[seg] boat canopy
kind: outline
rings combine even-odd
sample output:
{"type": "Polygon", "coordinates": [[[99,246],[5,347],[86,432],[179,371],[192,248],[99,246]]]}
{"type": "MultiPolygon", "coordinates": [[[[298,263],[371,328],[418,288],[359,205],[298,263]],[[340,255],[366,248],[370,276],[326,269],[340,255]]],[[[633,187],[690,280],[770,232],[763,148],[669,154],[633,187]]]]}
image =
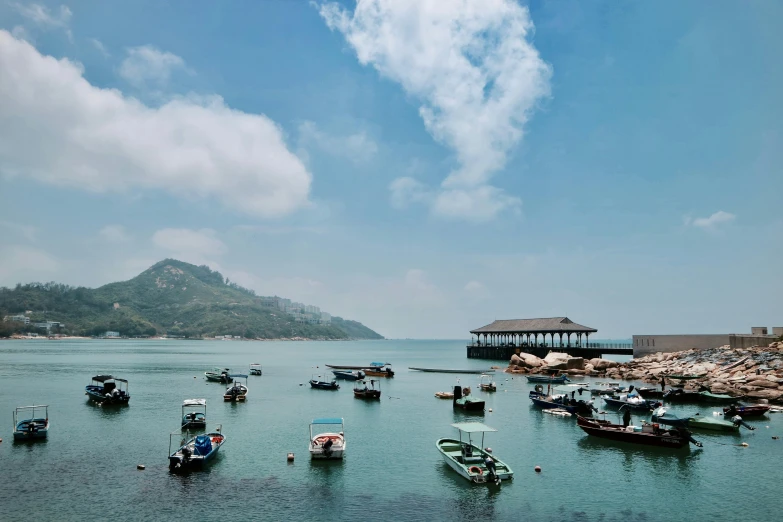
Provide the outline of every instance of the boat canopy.
{"type": "Polygon", "coordinates": [[[392,364],[391,363],[375,362],[371,362],[371,366],[376,367],[382,367],[388,365],[392,364]]]}
{"type": "Polygon", "coordinates": [[[187,399],[183,401],[183,406],[205,406],[206,404],[206,399],[187,399]]]}
{"type": "Polygon", "coordinates": [[[456,423],[452,424],[452,426],[463,432],[467,433],[488,432],[496,432],[497,430],[482,423],[476,422],[467,422],[465,423],[456,423]]]}
{"type": "Polygon", "coordinates": [[[343,419],[341,418],[320,418],[316,419],[313,419],[312,424],[343,424],[343,419]]]}
{"type": "Polygon", "coordinates": [[[93,381],[100,382],[102,383],[108,380],[115,379],[112,375],[97,375],[92,378],[93,381]]]}

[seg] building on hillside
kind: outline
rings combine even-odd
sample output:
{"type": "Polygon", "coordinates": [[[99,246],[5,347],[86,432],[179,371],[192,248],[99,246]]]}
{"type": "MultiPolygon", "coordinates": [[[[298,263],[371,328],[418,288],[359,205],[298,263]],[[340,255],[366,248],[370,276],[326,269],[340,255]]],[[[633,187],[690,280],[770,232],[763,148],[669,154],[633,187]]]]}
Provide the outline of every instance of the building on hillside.
{"type": "Polygon", "coordinates": [[[53,328],[64,328],[65,326],[63,323],[55,321],[48,321],[44,322],[33,323],[35,328],[45,329],[49,333],[53,328]]]}
{"type": "Polygon", "coordinates": [[[4,317],[4,321],[13,322],[20,322],[26,325],[30,325],[30,318],[23,314],[17,314],[15,315],[9,315],[4,317]]]}
{"type": "Polygon", "coordinates": [[[120,333],[116,331],[106,331],[103,336],[103,337],[108,338],[118,338],[120,337],[120,333]]]}
{"type": "Polygon", "coordinates": [[[321,312],[320,315],[320,323],[323,324],[331,324],[331,316],[330,314],[325,312],[321,312]]]}

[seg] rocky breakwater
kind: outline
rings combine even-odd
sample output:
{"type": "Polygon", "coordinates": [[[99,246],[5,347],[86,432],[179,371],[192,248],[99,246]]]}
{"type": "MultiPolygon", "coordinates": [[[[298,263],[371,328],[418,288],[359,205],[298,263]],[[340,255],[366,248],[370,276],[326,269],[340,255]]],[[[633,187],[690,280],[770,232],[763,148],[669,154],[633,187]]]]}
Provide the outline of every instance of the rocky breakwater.
{"type": "Polygon", "coordinates": [[[618,366],[617,362],[598,358],[587,360],[580,357],[573,357],[563,353],[551,352],[543,359],[531,354],[523,352],[512,356],[508,367],[504,371],[508,373],[536,374],[565,373],[572,375],[600,375],[607,370],[618,366]]]}

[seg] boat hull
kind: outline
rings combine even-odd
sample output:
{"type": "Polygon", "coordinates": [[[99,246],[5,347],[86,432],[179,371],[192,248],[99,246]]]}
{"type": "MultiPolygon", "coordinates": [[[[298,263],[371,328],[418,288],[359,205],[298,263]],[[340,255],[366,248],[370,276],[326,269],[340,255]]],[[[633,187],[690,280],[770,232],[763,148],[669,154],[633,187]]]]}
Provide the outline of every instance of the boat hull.
{"type": "Polygon", "coordinates": [[[362,372],[358,373],[353,373],[353,371],[341,370],[333,370],[332,373],[334,374],[335,378],[344,380],[353,381],[362,380],[366,374],[362,372]]]}
{"type": "Polygon", "coordinates": [[[734,417],[732,416],[739,415],[744,418],[746,417],[763,416],[770,410],[770,406],[764,405],[755,405],[751,406],[731,406],[723,408],[723,412],[725,416],[734,417]]]}
{"type": "Polygon", "coordinates": [[[571,380],[565,375],[555,377],[541,376],[526,376],[527,382],[530,383],[541,383],[548,384],[546,383],[557,384],[562,384],[571,380]]]}
{"type": "Polygon", "coordinates": [[[312,460],[338,460],[343,459],[347,444],[343,435],[336,433],[322,433],[314,436],[311,442],[309,450],[312,460]],[[329,451],[324,450],[324,444],[328,438],[334,442],[329,451]]]}
{"type": "Polygon", "coordinates": [[[91,401],[104,405],[129,405],[130,395],[123,393],[118,395],[106,394],[102,393],[102,387],[90,386],[86,386],[85,393],[91,401]]]}
{"type": "Polygon", "coordinates": [[[714,403],[721,404],[729,404],[734,403],[739,401],[739,398],[723,394],[715,394],[708,392],[699,392],[700,402],[714,403]]]}
{"type": "Polygon", "coordinates": [[[494,372],[494,369],[484,370],[470,370],[448,369],[435,369],[427,368],[409,367],[410,370],[414,370],[423,372],[438,373],[468,374],[480,374],[494,372]]]}
{"type": "Polygon", "coordinates": [[[488,481],[489,473],[484,461],[487,456],[491,455],[496,464],[496,475],[501,481],[505,480],[509,480],[513,478],[513,471],[503,462],[475,445],[470,445],[473,453],[476,457],[474,462],[465,463],[461,462],[462,456],[460,449],[460,441],[449,438],[444,438],[437,441],[436,446],[446,464],[464,478],[473,483],[492,483],[488,481]]]}
{"type": "Polygon", "coordinates": [[[679,434],[666,430],[666,435],[629,431],[626,430],[623,426],[615,425],[605,422],[600,422],[579,416],[577,416],[577,423],[579,427],[589,435],[600,438],[621,442],[674,449],[680,449],[688,446],[689,439],[679,434]]]}
{"type": "Polygon", "coordinates": [[[661,403],[653,401],[645,401],[642,403],[631,403],[621,400],[603,396],[603,400],[605,401],[606,405],[615,408],[626,407],[636,411],[650,411],[660,406],[661,403]]]}
{"type": "Polygon", "coordinates": [[[731,422],[721,419],[691,417],[688,421],[688,426],[690,429],[726,432],[739,432],[739,425],[736,425],[731,422]]]}
{"type": "Polygon", "coordinates": [[[35,429],[30,429],[28,428],[30,421],[23,421],[18,423],[13,433],[13,439],[16,441],[30,441],[46,439],[48,435],[49,421],[45,419],[34,419],[35,429]]]}
{"type": "Polygon", "coordinates": [[[228,376],[213,373],[209,372],[205,372],[205,376],[208,381],[214,382],[218,382],[226,384],[232,382],[232,378],[228,376]]]}
{"type": "Polygon", "coordinates": [[[226,440],[223,434],[216,432],[206,434],[211,440],[211,450],[204,455],[192,455],[188,458],[185,458],[182,452],[183,448],[191,444],[195,438],[190,440],[169,456],[169,468],[171,472],[177,473],[202,470],[212,461],[226,440]]]}
{"type": "Polygon", "coordinates": [[[311,388],[317,389],[330,390],[339,390],[339,385],[335,382],[327,382],[310,380],[310,384],[311,388]]]}
{"type": "Polygon", "coordinates": [[[368,390],[366,391],[354,390],[354,397],[359,399],[370,400],[380,400],[381,396],[381,392],[377,390],[368,390]]]}

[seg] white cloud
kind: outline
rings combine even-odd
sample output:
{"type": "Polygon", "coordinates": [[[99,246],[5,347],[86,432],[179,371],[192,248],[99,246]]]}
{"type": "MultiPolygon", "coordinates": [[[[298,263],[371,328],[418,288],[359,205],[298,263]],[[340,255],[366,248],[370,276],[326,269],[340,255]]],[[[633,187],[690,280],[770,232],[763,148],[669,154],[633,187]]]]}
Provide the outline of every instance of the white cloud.
{"type": "Polygon", "coordinates": [[[73,40],[71,31],[69,28],[69,24],[72,17],[72,12],[67,6],[61,5],[58,10],[54,12],[47,7],[34,3],[30,4],[10,3],[11,7],[15,9],[19,14],[34,24],[45,29],[60,28],[64,29],[69,40],[73,40]]]}
{"type": "Polygon", "coordinates": [[[95,38],[90,38],[88,41],[106,58],[110,57],[110,54],[103,43],[99,40],[95,38]]]}
{"type": "Polygon", "coordinates": [[[445,217],[465,219],[476,222],[485,222],[494,219],[497,215],[506,210],[516,213],[520,212],[521,202],[519,198],[506,195],[501,189],[486,184],[472,188],[458,189],[446,189],[439,192],[433,204],[433,211],[437,214],[445,217]]]}
{"type": "Polygon", "coordinates": [[[123,243],[127,242],[131,239],[125,228],[120,225],[106,225],[98,233],[102,239],[111,243],[123,243]]]}
{"type": "Polygon", "coordinates": [[[412,203],[426,202],[432,199],[432,193],[422,183],[411,177],[401,177],[396,179],[389,185],[391,205],[395,208],[400,209],[406,208],[412,203]]]}
{"type": "Polygon", "coordinates": [[[368,163],[377,153],[378,148],[374,140],[363,131],[345,136],[327,134],[318,129],[316,124],[311,121],[305,121],[299,127],[300,146],[307,147],[313,145],[334,156],[345,158],[356,164],[368,163]]]}
{"type": "Polygon", "coordinates": [[[7,238],[9,234],[16,233],[31,242],[36,242],[37,228],[31,225],[27,225],[23,223],[12,222],[4,220],[0,220],[0,226],[8,231],[3,234],[7,238]]]}
{"type": "Polygon", "coordinates": [[[707,217],[701,218],[690,219],[690,217],[686,217],[685,224],[692,224],[693,226],[705,229],[713,229],[723,224],[732,222],[736,219],[736,215],[720,210],[707,217]]]}
{"type": "Polygon", "coordinates": [[[45,251],[31,247],[16,245],[0,246],[0,285],[12,286],[20,282],[26,282],[48,280],[60,269],[60,263],[45,251]]]}
{"type": "Polygon", "coordinates": [[[225,244],[216,236],[216,232],[211,229],[202,229],[198,230],[166,228],[156,231],[152,237],[152,242],[157,246],[172,253],[176,257],[181,260],[194,260],[201,261],[209,258],[221,256],[227,249],[225,244]]]}
{"type": "Polygon", "coordinates": [[[193,74],[187,67],[183,59],[173,53],[161,51],[153,46],[146,45],[127,49],[128,55],[122,63],[119,72],[120,76],[136,87],[143,88],[152,85],[158,87],[165,87],[171,78],[172,72],[178,70],[193,74]]]}
{"type": "MultiPolygon", "coordinates": [[[[523,137],[522,129],[539,100],[548,95],[551,69],[541,58],[529,39],[534,29],[528,10],[513,0],[359,0],[352,14],[336,3],[326,3],[320,6],[320,13],[330,28],[339,30],[356,52],[360,63],[373,66],[380,74],[402,85],[406,92],[422,101],[419,112],[427,129],[435,139],[456,151],[460,166],[441,183],[445,189],[460,190],[484,187],[494,172],[504,167],[508,152],[523,137]]],[[[435,205],[432,212],[449,217],[470,218],[470,208],[457,215],[449,211],[450,205],[435,205]]]]}
{"type": "Polygon", "coordinates": [[[464,291],[468,293],[472,298],[480,299],[484,299],[489,297],[489,292],[485,285],[477,281],[474,280],[467,283],[464,288],[464,291]]]}
{"type": "Polygon", "coordinates": [[[196,198],[215,198],[227,207],[238,212],[264,217],[286,215],[308,204],[311,176],[304,165],[286,146],[281,129],[265,115],[245,113],[228,107],[217,95],[208,100],[176,99],[156,108],[150,107],[113,89],[96,88],[87,81],[79,64],[42,55],[31,45],[0,29],[0,173],[94,192],[123,191],[134,188],[165,190],[177,197],[196,198]]]}

